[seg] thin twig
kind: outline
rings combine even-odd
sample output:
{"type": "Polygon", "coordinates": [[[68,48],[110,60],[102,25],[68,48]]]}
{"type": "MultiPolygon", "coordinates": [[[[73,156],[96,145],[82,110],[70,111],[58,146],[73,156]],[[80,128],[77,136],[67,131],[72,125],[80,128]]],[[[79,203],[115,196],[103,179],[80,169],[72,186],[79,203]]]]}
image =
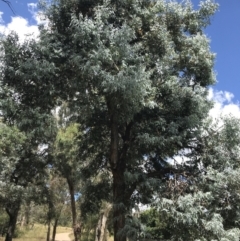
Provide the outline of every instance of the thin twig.
{"type": "Polygon", "coordinates": [[[6,0],[0,0],[2,1],[8,5],[8,6],[11,10],[14,15],[16,15],[14,10],[10,1],[6,0]]]}

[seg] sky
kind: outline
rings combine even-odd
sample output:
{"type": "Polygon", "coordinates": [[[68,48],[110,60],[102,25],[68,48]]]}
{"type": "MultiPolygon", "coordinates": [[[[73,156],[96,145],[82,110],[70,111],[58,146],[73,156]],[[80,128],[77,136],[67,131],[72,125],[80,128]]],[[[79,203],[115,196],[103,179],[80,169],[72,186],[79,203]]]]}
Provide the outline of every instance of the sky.
{"type": "MultiPolygon", "coordinates": [[[[227,114],[231,114],[240,118],[240,0],[215,0],[220,5],[218,10],[211,20],[211,25],[206,28],[205,33],[211,41],[210,44],[212,52],[216,53],[215,65],[214,69],[217,75],[217,82],[214,86],[210,88],[209,97],[215,100],[215,105],[210,114],[214,116],[221,114],[219,113],[227,114]]],[[[15,16],[10,8],[4,2],[0,1],[0,33],[7,33],[11,30],[15,31],[19,34],[20,40],[24,40],[25,34],[33,34],[34,37],[37,37],[38,31],[37,25],[43,20],[36,14],[36,8],[37,0],[10,0],[13,9],[15,13],[15,16]]],[[[195,8],[198,7],[200,0],[191,0],[195,8]]]]}
{"type": "MultiPolygon", "coordinates": [[[[211,25],[207,27],[205,32],[211,41],[211,49],[216,55],[215,70],[217,74],[217,79],[218,83],[216,84],[215,88],[219,90],[224,90],[233,93],[235,97],[234,100],[236,101],[240,101],[240,0],[220,0],[216,1],[220,5],[218,10],[211,20],[211,25]]],[[[196,7],[200,0],[192,0],[196,7]]]]}

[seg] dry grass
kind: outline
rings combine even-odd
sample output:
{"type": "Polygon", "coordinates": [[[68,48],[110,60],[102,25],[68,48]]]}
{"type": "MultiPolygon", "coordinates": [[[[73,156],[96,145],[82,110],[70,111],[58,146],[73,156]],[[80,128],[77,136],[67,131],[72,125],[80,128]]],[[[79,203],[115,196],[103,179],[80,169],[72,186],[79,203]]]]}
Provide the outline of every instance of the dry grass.
{"type": "MultiPolygon", "coordinates": [[[[92,231],[88,232],[84,232],[81,237],[81,240],[84,241],[94,240],[95,239],[94,236],[94,232],[90,232],[92,231]]],[[[107,241],[114,241],[114,237],[112,236],[108,236],[107,239],[107,241]]],[[[70,237],[71,240],[74,240],[74,236],[72,232],[69,237],[70,237]]]]}
{"type": "Polygon", "coordinates": [[[114,237],[113,236],[109,236],[111,237],[108,237],[108,241],[114,241],[114,237]]]}
{"type": "MultiPolygon", "coordinates": [[[[44,241],[46,240],[47,230],[47,226],[46,226],[39,224],[35,224],[33,228],[30,230],[23,230],[25,229],[18,231],[21,233],[19,233],[20,238],[14,238],[13,241],[44,241]]],[[[59,226],[57,229],[57,233],[63,233],[72,232],[72,228],[67,227],[63,227],[59,226]]],[[[83,235],[82,240],[87,240],[94,239],[94,232],[89,232],[91,233],[85,234],[83,235]]],[[[109,241],[113,241],[113,236],[111,236],[106,239],[109,241]]],[[[4,237],[0,237],[0,241],[4,241],[5,239],[4,237]]],[[[74,237],[73,234],[71,234],[70,237],[73,241],[74,237]]]]}
{"type": "Polygon", "coordinates": [[[57,233],[61,233],[72,232],[72,228],[68,227],[64,227],[58,226],[57,229],[57,233]]]}
{"type": "MultiPolygon", "coordinates": [[[[39,224],[35,224],[33,228],[30,230],[22,229],[24,230],[19,230],[19,238],[14,238],[13,241],[39,241],[43,240],[44,241],[46,240],[47,230],[47,226],[46,226],[39,224]]],[[[71,228],[67,227],[63,227],[59,226],[57,229],[57,233],[62,233],[71,232],[72,230],[71,228]]],[[[4,237],[0,237],[0,241],[4,241],[4,237]]]]}
{"type": "MultiPolygon", "coordinates": [[[[86,231],[82,233],[81,237],[81,241],[88,241],[95,240],[95,234],[93,230],[89,231],[88,229],[88,231],[84,230],[86,231]]],[[[107,235],[107,236],[106,240],[109,241],[114,241],[114,237],[112,236],[107,235]]],[[[70,236],[71,240],[74,240],[74,236],[72,233],[70,236]]]]}

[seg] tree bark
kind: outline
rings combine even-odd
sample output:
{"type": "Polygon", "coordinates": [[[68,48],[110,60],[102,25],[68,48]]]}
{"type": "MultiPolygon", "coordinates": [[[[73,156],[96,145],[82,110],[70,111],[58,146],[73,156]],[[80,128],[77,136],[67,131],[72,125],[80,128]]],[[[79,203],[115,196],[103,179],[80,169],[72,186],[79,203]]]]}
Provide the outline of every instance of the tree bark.
{"type": "Polygon", "coordinates": [[[101,212],[96,229],[95,234],[95,241],[104,241],[106,226],[107,221],[109,213],[111,209],[111,204],[107,203],[105,208],[104,208],[103,212],[101,212]]]}
{"type": "Polygon", "coordinates": [[[51,225],[51,220],[48,220],[48,225],[47,236],[46,241],[50,241],[51,225]]]}
{"type": "Polygon", "coordinates": [[[30,223],[31,208],[31,202],[27,202],[26,204],[25,211],[25,224],[27,227],[30,223]]]}
{"type": "Polygon", "coordinates": [[[113,215],[114,237],[114,241],[126,241],[126,236],[123,232],[122,234],[121,232],[125,225],[125,220],[126,208],[125,201],[126,201],[124,197],[125,191],[124,172],[123,170],[119,169],[115,171],[113,171],[113,215]]]}
{"type": "Polygon", "coordinates": [[[124,175],[126,168],[126,158],[129,144],[130,136],[130,132],[132,124],[126,125],[125,134],[123,139],[124,143],[122,147],[121,154],[119,148],[119,131],[118,118],[115,112],[115,108],[110,99],[107,103],[110,116],[111,139],[110,144],[110,164],[113,177],[113,215],[114,237],[114,241],[126,241],[126,233],[122,232],[125,225],[125,219],[128,201],[126,197],[126,188],[124,175]]]}
{"type": "Polygon", "coordinates": [[[25,226],[29,226],[30,222],[31,205],[31,204],[32,203],[28,201],[28,203],[27,201],[23,207],[23,212],[20,223],[21,228],[23,228],[25,226]]]}
{"type": "Polygon", "coordinates": [[[67,181],[69,189],[70,196],[71,202],[72,219],[72,224],[74,236],[74,241],[79,241],[79,238],[77,233],[75,229],[77,228],[77,214],[76,209],[75,194],[74,185],[73,181],[69,178],[67,178],[67,181]]]}
{"type": "Polygon", "coordinates": [[[23,214],[21,218],[21,224],[20,225],[22,229],[26,224],[26,221],[25,214],[23,214]]]}
{"type": "Polygon", "coordinates": [[[20,203],[21,202],[17,203],[13,209],[7,208],[6,207],[6,211],[9,217],[9,221],[8,225],[7,232],[6,236],[5,241],[12,241],[16,226],[18,213],[20,208],[20,203]]]}
{"type": "Polygon", "coordinates": [[[55,241],[56,232],[58,224],[59,217],[58,219],[57,217],[54,221],[53,230],[52,237],[52,241],[55,241]]]}

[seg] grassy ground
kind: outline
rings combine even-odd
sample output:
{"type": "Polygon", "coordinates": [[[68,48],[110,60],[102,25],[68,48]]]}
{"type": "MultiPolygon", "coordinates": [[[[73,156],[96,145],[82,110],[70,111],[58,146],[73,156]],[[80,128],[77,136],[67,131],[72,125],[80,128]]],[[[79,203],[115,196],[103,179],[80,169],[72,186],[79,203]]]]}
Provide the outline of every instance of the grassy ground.
{"type": "MultiPolygon", "coordinates": [[[[33,228],[30,230],[22,229],[24,230],[18,230],[19,236],[19,238],[14,238],[13,241],[44,241],[46,240],[47,230],[47,226],[46,226],[39,224],[35,224],[33,228]]],[[[94,232],[87,232],[82,235],[82,239],[80,240],[85,241],[94,240],[94,232]]],[[[67,227],[61,227],[60,225],[57,229],[57,233],[63,233],[72,232],[72,229],[67,227]]],[[[113,241],[113,237],[111,236],[112,237],[108,237],[108,241],[113,241]]],[[[0,237],[0,241],[4,241],[5,239],[4,237],[0,237]]],[[[73,240],[74,237],[72,233],[69,237],[73,240]]]]}
{"type": "MultiPolygon", "coordinates": [[[[81,237],[81,241],[86,241],[95,240],[95,235],[93,231],[88,231],[90,232],[84,232],[81,237]]],[[[114,241],[114,240],[113,236],[108,236],[107,239],[107,241],[114,241]]],[[[70,236],[71,240],[74,240],[74,237],[73,232],[70,236]]]]}
{"type": "MultiPolygon", "coordinates": [[[[41,240],[45,241],[46,240],[47,230],[47,226],[46,226],[39,224],[35,224],[33,228],[30,230],[18,230],[20,238],[14,238],[13,241],[41,241],[41,240]]],[[[57,229],[57,233],[62,233],[71,232],[72,230],[71,228],[63,227],[58,227],[57,229]]],[[[4,241],[4,237],[0,237],[0,241],[4,241]]]]}

